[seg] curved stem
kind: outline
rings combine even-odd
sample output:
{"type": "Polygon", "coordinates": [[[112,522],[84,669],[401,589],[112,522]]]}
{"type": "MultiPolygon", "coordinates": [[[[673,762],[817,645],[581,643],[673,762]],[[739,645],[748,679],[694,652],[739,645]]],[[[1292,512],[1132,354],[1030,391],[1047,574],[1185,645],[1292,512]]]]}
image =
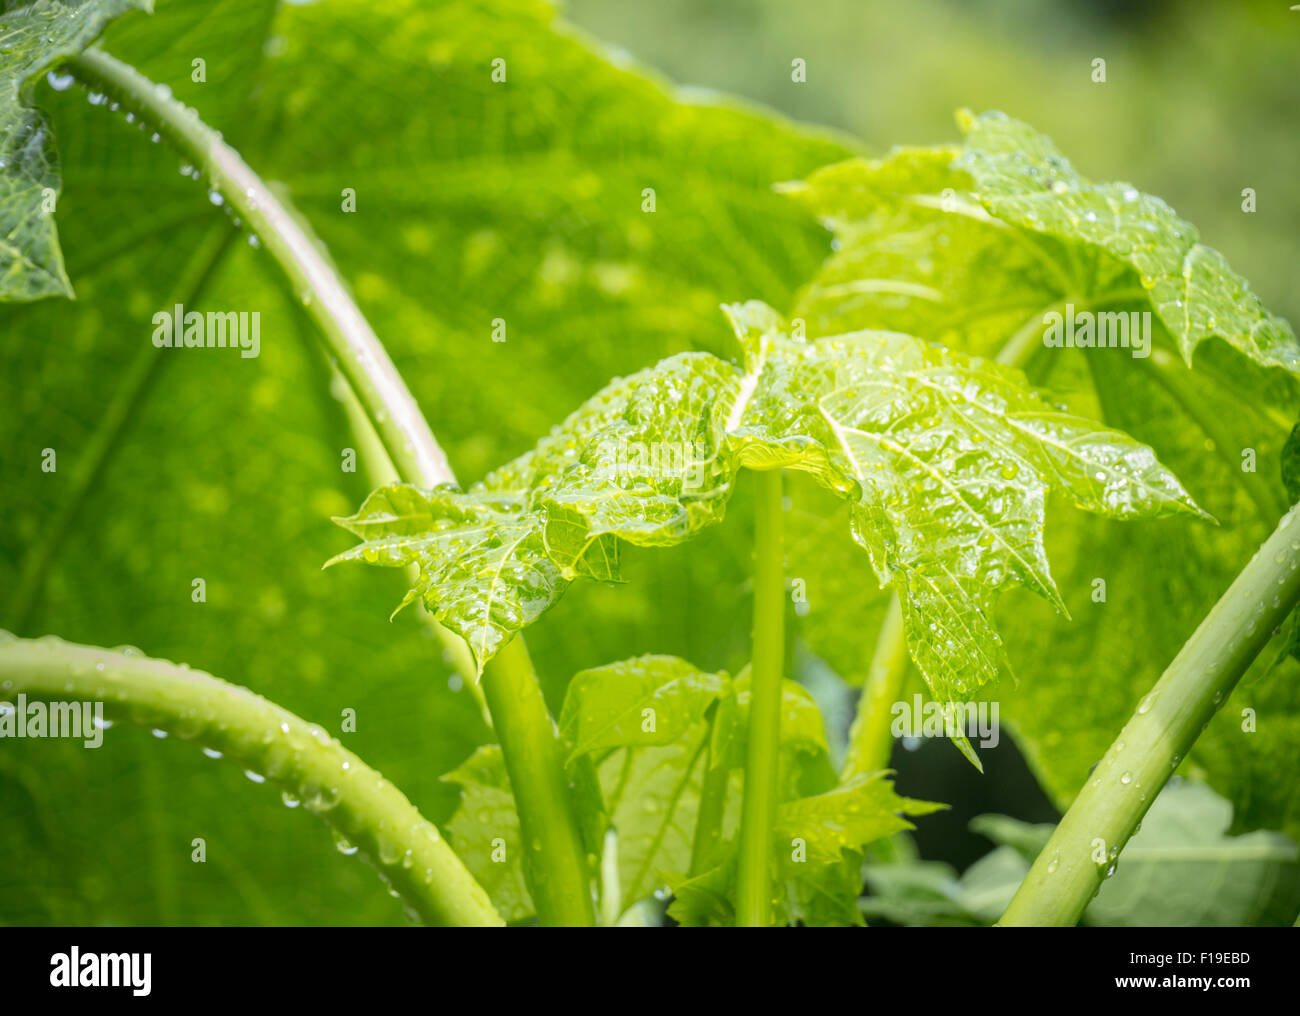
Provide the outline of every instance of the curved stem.
{"type": "Polygon", "coordinates": [[[857,775],[876,771],[888,767],[893,740],[890,730],[893,704],[900,700],[908,657],[900,599],[893,595],[880,629],[869,671],[849,734],[848,747],[841,773],[841,783],[857,775]]]}
{"type": "Polygon", "coordinates": [[[261,240],[320,329],[338,365],[360,397],[362,404],[403,477],[425,488],[455,481],[450,467],[410,391],[337,273],[290,211],[229,145],[190,109],[127,64],[98,49],[88,49],[68,62],[78,79],[113,98],[154,125],[165,138],[200,169],[261,240]]]}
{"type": "Polygon", "coordinates": [[[563,765],[560,744],[524,643],[516,637],[499,651],[484,675],[483,688],[496,725],[513,794],[519,805],[520,830],[526,857],[525,872],[540,922],[546,926],[592,926],[595,919],[590,875],[580,837],[574,834],[579,826],[563,765]]]}
{"type": "Polygon", "coordinates": [[[442,925],[493,926],[504,924],[486,894],[437,831],[392,784],[316,726],[249,691],[202,672],[140,655],[65,642],[48,636],[31,641],[0,632],[0,694],[37,693],[60,701],[83,700],[103,703],[108,717],[168,732],[226,756],[260,778],[274,783],[337,830],[425,922],[442,925]]]}
{"type": "Polygon", "coordinates": [[[1100,886],[1107,872],[1162,787],[1256,656],[1300,601],[1300,511],[1293,507],[1205,618],[1124,727],[1040,853],[1000,921],[1000,925],[1075,925],[1100,886]]]}
{"type": "Polygon", "coordinates": [[[771,839],[778,799],[778,777],[784,648],[783,495],[781,470],[756,471],[755,560],[751,703],[740,832],[736,906],[737,926],[764,927],[771,923],[771,839]]]}
{"type": "MultiPolygon", "coordinates": [[[[427,489],[456,479],[424,416],[384,348],[350,296],[345,285],[288,208],[230,146],[192,111],[130,66],[95,48],[70,59],[68,66],[81,81],[114,98],[152,124],[169,143],[194,162],[262,240],[321,331],[333,358],[353,389],[397,471],[404,480],[427,489]]],[[[502,664],[488,667],[484,680],[497,691],[488,699],[495,728],[511,730],[499,738],[508,771],[543,765],[552,767],[541,781],[549,786],[566,786],[557,735],[532,666],[502,664]],[[510,759],[512,754],[547,741],[554,742],[547,750],[510,759]]],[[[566,808],[570,821],[562,833],[565,843],[535,855],[529,851],[527,865],[538,883],[566,884],[573,876],[565,867],[573,855],[585,860],[577,821],[566,808]]],[[[525,781],[516,785],[516,801],[523,824],[560,834],[549,800],[531,801],[525,781]]],[[[516,649],[528,660],[521,638],[516,649]]]]}

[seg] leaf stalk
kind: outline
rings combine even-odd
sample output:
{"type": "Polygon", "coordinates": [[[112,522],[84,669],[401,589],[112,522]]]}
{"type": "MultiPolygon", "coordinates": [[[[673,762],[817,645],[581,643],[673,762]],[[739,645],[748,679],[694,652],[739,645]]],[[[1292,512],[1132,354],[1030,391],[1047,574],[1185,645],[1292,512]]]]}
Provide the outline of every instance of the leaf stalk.
{"type": "Polygon", "coordinates": [[[1005,926],[1074,926],[1113,869],[1121,851],[1157,795],[1248,668],[1300,600],[1300,509],[1293,507],[1215,605],[1141,703],[1096,768],[1037,858],[998,924],[1005,926]]]}
{"type": "Polygon", "coordinates": [[[784,646],[785,592],[784,584],[783,487],[780,469],[756,472],[755,556],[752,669],[749,726],[740,830],[736,910],[737,926],[767,927],[772,921],[771,878],[772,833],[778,802],[778,779],[784,646]]]}

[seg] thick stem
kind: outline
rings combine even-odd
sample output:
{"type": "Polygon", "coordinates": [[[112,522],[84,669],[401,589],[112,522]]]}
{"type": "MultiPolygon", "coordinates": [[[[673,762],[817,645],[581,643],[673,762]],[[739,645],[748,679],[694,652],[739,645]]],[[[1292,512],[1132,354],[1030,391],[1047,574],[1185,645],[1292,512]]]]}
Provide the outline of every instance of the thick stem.
{"type": "MultiPolygon", "coordinates": [[[[380,341],[351,298],[345,285],[291,212],[228,144],[191,110],[133,68],[100,50],[91,49],[70,60],[69,67],[80,80],[137,113],[198,167],[262,241],[320,329],[340,371],[345,375],[403,480],[427,488],[456,480],[422,413],[380,341]]],[[[497,693],[488,698],[495,728],[510,727],[512,736],[500,735],[508,771],[522,773],[515,785],[516,802],[524,827],[546,830],[556,838],[552,848],[530,857],[526,868],[537,868],[535,880],[545,886],[566,886],[574,879],[568,863],[572,855],[584,860],[578,824],[570,809],[557,810],[549,798],[534,803],[529,796],[531,784],[565,787],[557,737],[531,665],[504,664],[490,668],[487,680],[497,693]],[[559,815],[569,815],[567,832],[555,826],[559,815]],[[530,753],[528,747],[549,745],[541,753],[530,753]],[[535,767],[548,767],[545,775],[528,772],[535,767]]],[[[568,912],[572,916],[591,915],[590,899],[584,895],[587,906],[568,912]]],[[[528,660],[522,640],[517,638],[515,652],[528,660]]]]}
{"type": "MultiPolygon", "coordinates": [[[[301,805],[334,827],[425,922],[438,925],[497,926],[504,924],[486,894],[437,831],[392,784],[316,726],[249,691],[202,672],[144,656],[65,642],[48,636],[31,641],[0,632],[0,696],[12,703],[19,694],[37,694],[61,702],[103,703],[105,717],[173,734],[235,761],[258,781],[271,781],[284,789],[286,803],[301,805]]],[[[84,740],[112,734],[83,729],[84,740]]]]}
{"type": "Polygon", "coordinates": [[[1300,511],[1293,507],[1205,618],[1124,727],[1042,850],[1003,916],[1000,925],[1069,926],[1077,923],[1136,827],[1177,766],[1276,629],[1300,601],[1300,511]]]}
{"type": "Polygon", "coordinates": [[[889,762],[893,740],[891,732],[892,706],[900,699],[908,659],[901,605],[898,596],[894,594],[881,626],[871,664],[849,735],[848,747],[841,773],[841,783],[859,774],[885,769],[889,762]]]}
{"type": "Polygon", "coordinates": [[[171,144],[196,165],[260,240],[288,277],[290,285],[320,329],[338,365],[356,392],[401,474],[408,481],[426,487],[454,481],[453,474],[422,413],[389,356],[350,295],[344,283],[290,211],[227,143],[190,109],[127,64],[98,49],[89,49],[70,61],[69,66],[82,82],[110,96],[154,126],[171,144]]]}
{"type": "Polygon", "coordinates": [[[771,839],[778,799],[778,777],[784,646],[785,594],[783,564],[783,491],[781,470],[756,472],[755,552],[752,668],[749,727],[741,819],[736,909],[738,926],[768,926],[771,922],[771,839]]]}
{"type": "Polygon", "coordinates": [[[590,926],[594,924],[592,886],[585,852],[582,847],[573,800],[564,771],[560,744],[525,646],[517,637],[498,652],[484,672],[483,687],[495,723],[512,789],[518,808],[525,854],[524,869],[541,924],[548,926],[590,926]]]}

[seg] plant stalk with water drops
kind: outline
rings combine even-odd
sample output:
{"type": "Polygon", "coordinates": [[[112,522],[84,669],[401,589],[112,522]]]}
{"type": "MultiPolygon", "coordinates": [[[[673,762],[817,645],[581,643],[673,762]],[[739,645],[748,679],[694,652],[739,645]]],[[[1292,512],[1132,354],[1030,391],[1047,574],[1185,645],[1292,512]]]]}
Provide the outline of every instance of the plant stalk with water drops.
{"type": "Polygon", "coordinates": [[[1213,608],[1141,703],[1086,783],[1030,869],[999,923],[1004,926],[1070,926],[1077,923],[1104,880],[1113,872],[1123,848],[1174,771],[1255,658],[1300,601],[1300,506],[1292,508],[1213,608]]]}
{"type": "MultiPolygon", "coordinates": [[[[156,127],[161,135],[189,159],[257,235],[282,270],[324,338],[331,358],[348,382],[402,480],[427,489],[455,482],[455,477],[425,417],[385,349],[336,272],[286,205],[220,136],[162,86],[100,49],[87,49],[68,63],[83,84],[109,95],[156,127]]],[[[542,847],[528,855],[534,883],[554,891],[555,909],[539,900],[539,915],[544,923],[593,924],[594,913],[579,827],[569,808],[555,798],[554,787],[564,785],[558,741],[536,676],[521,640],[506,659],[488,664],[483,680],[487,699],[512,776],[517,773],[516,794],[523,824],[536,835],[542,847]]]]}
{"type": "Polygon", "coordinates": [[[212,758],[225,757],[241,766],[255,782],[272,782],[282,788],[285,805],[313,812],[332,826],[344,853],[361,853],[416,917],[430,924],[476,926],[503,924],[485,892],[443,838],[436,827],[422,817],[401,792],[321,728],[251,692],[199,671],[129,651],[84,646],[49,637],[28,641],[0,631],[0,686],[6,694],[36,694],[104,703],[109,720],[121,720],[197,744],[212,758]]]}

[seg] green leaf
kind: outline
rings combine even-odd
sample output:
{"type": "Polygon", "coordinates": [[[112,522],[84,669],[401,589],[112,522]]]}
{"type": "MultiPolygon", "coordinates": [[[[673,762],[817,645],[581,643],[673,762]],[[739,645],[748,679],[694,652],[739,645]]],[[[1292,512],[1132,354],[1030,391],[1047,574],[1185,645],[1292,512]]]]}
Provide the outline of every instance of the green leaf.
{"type": "MultiPolygon", "coordinates": [[[[780,800],[821,792],[835,784],[821,711],[809,692],[793,681],[785,680],[782,684],[780,739],[781,756],[778,782],[780,800]]],[[[712,733],[711,762],[713,768],[744,769],[746,762],[748,741],[750,698],[750,679],[747,673],[733,681],[731,692],[721,703],[714,720],[712,733]]]]}
{"type": "Polygon", "coordinates": [[[1300,850],[1294,840],[1278,832],[1259,830],[1238,836],[1227,835],[1232,822],[1232,805],[1204,785],[1185,781],[1163,791],[1120,856],[1117,869],[1085,912],[1085,922],[1109,927],[1291,925],[1300,909],[1300,850]]]}
{"type": "MultiPolygon", "coordinates": [[[[887,773],[862,774],[824,794],[787,801],[780,806],[773,830],[773,885],[776,896],[775,923],[844,927],[863,923],[857,902],[861,889],[862,851],[868,844],[914,826],[903,816],[920,816],[946,807],[895,795],[887,773]]],[[[696,876],[674,878],[671,883],[675,898],[667,913],[685,926],[726,926],[734,923],[736,854],[734,841],[729,852],[713,869],[696,876]]]]}
{"type": "Polygon", "coordinates": [[[5,40],[0,50],[0,301],[30,301],[53,295],[74,296],[64,265],[53,214],[61,188],[59,164],[48,121],[33,105],[34,85],[45,73],[89,46],[111,20],[132,9],[151,10],[151,0],[37,0],[31,3],[6,3],[0,28],[5,40]]]}
{"type": "Polygon", "coordinates": [[[488,893],[497,909],[507,921],[518,921],[533,916],[535,909],[525,879],[522,862],[524,849],[514,800],[500,747],[494,744],[480,747],[457,769],[443,776],[443,780],[460,786],[460,806],[445,826],[457,854],[488,893]]]}
{"type": "Polygon", "coordinates": [[[1129,518],[1200,512],[1178,482],[1145,447],[1125,435],[1059,411],[1025,387],[1019,374],[894,333],[863,332],[800,344],[778,336],[744,421],[748,439],[771,443],[816,442],[824,455],[790,463],[821,477],[828,468],[858,490],[852,518],[854,537],[868,550],[879,579],[892,582],[903,599],[908,640],[915,661],[938,698],[967,699],[1006,667],[1000,639],[991,622],[992,599],[1006,585],[1021,584],[1060,606],[1043,542],[1046,494],[1056,488],[1093,513],[1129,518]]]}
{"type": "Polygon", "coordinates": [[[561,735],[570,746],[570,758],[611,748],[661,746],[681,739],[704,718],[707,708],[728,690],[730,682],[723,676],[703,673],[688,663],[675,657],[648,656],[578,673],[570,683],[560,721],[561,735]]]}
{"type": "MultiPolygon", "coordinates": [[[[568,775],[576,787],[594,776],[598,783],[576,794],[579,819],[592,854],[600,855],[610,828],[616,833],[621,912],[666,885],[665,874],[689,865],[710,726],[702,714],[729,687],[726,676],[703,673],[678,658],[660,656],[638,658],[584,671],[571,681],[559,722],[569,752],[568,775]],[[654,708],[654,730],[646,731],[641,709],[654,708]]],[[[447,826],[457,851],[509,921],[531,916],[534,910],[524,879],[519,829],[513,797],[498,746],[480,749],[458,769],[442,778],[463,786],[460,806],[447,826]]]]}
{"type": "Polygon", "coordinates": [[[1288,322],[1269,313],[1245,281],[1231,270],[1222,254],[1200,243],[1195,227],[1180,218],[1163,200],[1142,193],[1128,183],[1093,184],[1080,176],[1045,136],[1004,115],[995,113],[974,117],[965,113],[958,119],[967,136],[963,152],[952,164],[969,175],[981,202],[996,218],[1034,231],[1099,249],[1135,271],[1156,312],[1175,339],[1189,367],[1196,347],[1207,338],[1217,335],[1258,362],[1300,372],[1300,347],[1288,322]]]}
{"type": "Polygon", "coordinates": [[[726,460],[722,429],[726,402],[740,391],[737,370],[707,353],[682,354],[606,387],[549,434],[534,450],[498,470],[464,493],[448,489],[423,493],[408,485],[391,485],[373,493],[355,516],[335,520],[364,541],[330,561],[357,560],[388,566],[419,565],[419,580],[412,593],[423,598],[432,614],[467,640],[480,670],[508,637],[536,620],[578,575],[607,580],[619,578],[615,537],[640,546],[673,545],[722,519],[734,469],[726,460]]]}
{"type": "Polygon", "coordinates": [[[913,827],[902,816],[919,816],[945,809],[946,805],[903,798],[896,794],[884,771],[859,775],[823,794],[789,801],[780,806],[773,832],[785,845],[785,855],[789,857],[791,841],[802,840],[807,846],[806,861],[793,861],[789,863],[806,863],[811,867],[836,863],[845,850],[858,850],[876,840],[913,827]]]}
{"type": "MultiPolygon", "coordinates": [[[[430,418],[459,473],[470,479],[513,457],[606,380],[718,336],[717,304],[748,291],[783,306],[821,257],[820,232],[770,186],[848,153],[842,142],[730,104],[685,100],[643,72],[617,68],[559,21],[552,4],[514,0],[286,5],[267,0],[159,0],[156,16],[115,21],[102,44],[200,112],[264,177],[281,182],[324,243],[430,418]],[[490,82],[490,59],[508,58],[510,82],[490,82]],[[510,324],[507,343],[490,342],[490,322],[499,315],[510,324]],[[642,187],[658,188],[658,212],[640,211],[642,187]],[[340,213],[341,188],[356,188],[358,212],[340,213]],[[731,237],[727,259],[707,253],[719,234],[731,237]],[[206,59],[207,83],[191,80],[192,59],[206,59]]],[[[63,182],[57,220],[68,272],[81,299],[0,307],[0,427],[7,525],[0,539],[0,616],[24,636],[55,632],[97,645],[129,644],[218,673],[243,673],[253,689],[328,725],[439,823],[454,809],[456,788],[437,779],[492,736],[413,616],[385,619],[406,586],[378,569],[319,569],[347,540],[327,519],[356,509],[371,486],[340,467],[340,449],[357,448],[298,302],[265,254],[237,236],[188,310],[261,312],[263,344],[258,359],[152,349],[149,316],[176,303],[182,280],[232,223],[169,149],[76,87],[59,92],[39,82],[35,93],[60,147],[63,182]],[[100,470],[85,475],[101,438],[109,447],[100,470]],[[345,707],[360,717],[354,734],[336,726],[345,707]],[[43,448],[57,450],[58,472],[41,470],[43,448]],[[207,581],[206,603],[190,599],[194,577],[207,581]]],[[[0,750],[0,799],[15,802],[15,822],[0,839],[0,922],[71,925],[404,924],[402,908],[360,867],[271,793],[174,738],[162,741],[118,724],[95,753],[48,740],[0,750]],[[188,862],[189,839],[221,826],[204,866],[188,862]]],[[[562,623],[536,625],[529,647],[541,673],[557,677],[649,647],[714,655],[719,632],[747,623],[737,594],[748,552],[740,530],[714,561],[647,556],[633,585],[614,590],[589,582],[560,608],[580,619],[582,638],[562,623]]]]}
{"type": "MultiPolygon", "coordinates": [[[[1227,834],[1232,823],[1232,805],[1203,784],[1178,780],[1163,790],[1122,852],[1115,869],[1085,913],[1085,924],[1128,927],[1290,925],[1300,909],[1300,849],[1292,838],[1274,831],[1260,830],[1238,836],[1227,834]]],[[[1019,874],[1009,886],[1014,889],[1052,832],[1051,825],[1032,825],[1001,816],[981,816],[971,826],[1019,857],[1019,874]]],[[[963,890],[971,888],[963,875],[963,890]]]]}
{"type": "Polygon", "coordinates": [[[676,657],[646,656],[580,672],[570,683],[560,720],[561,734],[569,748],[569,768],[574,771],[585,759],[595,763],[604,802],[603,826],[597,831],[603,843],[605,827],[616,830],[622,910],[665,885],[665,873],[686,869],[690,861],[710,726],[704,715],[711,705],[730,690],[731,682],[723,675],[704,673],[676,657]]]}
{"type": "Polygon", "coordinates": [[[1021,375],[893,333],[863,332],[805,343],[784,336],[776,313],[755,303],[726,308],[750,365],[748,373],[709,354],[679,355],[606,388],[558,427],[534,450],[464,494],[388,488],[375,493],[356,516],[339,521],[365,541],[338,557],[389,565],[420,564],[420,581],[414,591],[441,620],[466,637],[482,666],[504,639],[537,618],[578,574],[614,579],[616,553],[603,540],[614,537],[638,545],[672,545],[721,520],[739,466],[810,471],[825,487],[854,499],[853,530],[883,582],[892,581],[904,598],[906,628],[914,659],[939,697],[967,699],[1006,667],[990,615],[993,598],[1006,585],[1022,584],[1061,607],[1049,570],[1043,540],[1046,494],[1056,488],[1087,510],[1125,519],[1200,512],[1175,478],[1139,442],[1056,409],[1025,387],[1021,375]],[[595,555],[601,567],[578,566],[595,555]]]}
{"type": "MultiPolygon", "coordinates": [[[[1126,200],[1125,185],[1088,186],[1023,125],[990,116],[971,123],[966,148],[902,149],[877,162],[852,161],[820,170],[791,191],[837,235],[837,248],[793,308],[813,337],[867,327],[898,329],[979,356],[1009,358],[1025,365],[1027,376],[1080,415],[1098,419],[1150,446],[1221,526],[1212,528],[1180,520],[1121,528],[1101,520],[1068,515],[1048,532],[1046,545],[1069,622],[1045,601],[1010,593],[1018,623],[1008,632],[1005,651],[1025,680],[1003,693],[1002,714],[1058,805],[1066,806],[1124,721],[1289,504],[1276,477],[1252,465],[1279,455],[1300,406],[1295,378],[1266,364],[1289,361],[1287,332],[1246,292],[1225,312],[1218,297],[1238,283],[1224,271],[1215,284],[1188,288],[1181,317],[1166,297],[1177,260],[1193,249],[1195,234],[1154,199],[1126,200]],[[1046,315],[1071,305],[1092,311],[1152,311],[1150,355],[1135,349],[1046,348],[1041,340],[1046,315]],[[1195,371],[1179,361],[1196,344],[1195,371]],[[1050,179],[1066,183],[1061,195],[1046,187],[1050,179]],[[1101,212],[1118,194],[1120,211],[1101,212]],[[1212,332],[1227,342],[1202,342],[1212,332]]],[[[1242,827],[1300,828],[1300,793],[1268,773],[1300,765],[1300,702],[1285,676],[1268,677],[1256,668],[1199,740],[1187,764],[1232,798],[1242,827]],[[1244,709],[1268,721],[1247,729],[1244,709]]],[[[869,657],[873,630],[838,624],[823,610],[805,630],[815,650],[836,662],[869,657]]],[[[810,586],[831,597],[863,578],[847,574],[831,540],[801,566],[810,586]]],[[[991,645],[984,602],[963,612],[984,645],[991,645]]],[[[1202,267],[1217,259],[1196,250],[1188,261],[1202,267]]],[[[879,600],[866,599],[860,611],[878,610],[879,600]]]]}

